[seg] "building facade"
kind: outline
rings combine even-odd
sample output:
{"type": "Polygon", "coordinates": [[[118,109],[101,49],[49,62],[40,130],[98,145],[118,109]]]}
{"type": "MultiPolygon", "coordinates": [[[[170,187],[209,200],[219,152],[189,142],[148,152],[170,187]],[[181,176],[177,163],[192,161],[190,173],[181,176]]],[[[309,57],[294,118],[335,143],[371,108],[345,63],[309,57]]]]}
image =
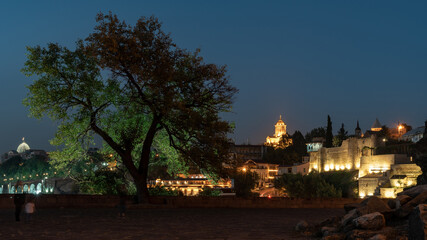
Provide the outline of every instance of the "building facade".
{"type": "Polygon", "coordinates": [[[287,134],[286,128],[287,126],[282,119],[282,118],[281,114],[280,117],[276,124],[275,125],[275,132],[273,136],[267,136],[266,140],[265,145],[270,146],[277,147],[282,139],[282,136],[287,134]]]}

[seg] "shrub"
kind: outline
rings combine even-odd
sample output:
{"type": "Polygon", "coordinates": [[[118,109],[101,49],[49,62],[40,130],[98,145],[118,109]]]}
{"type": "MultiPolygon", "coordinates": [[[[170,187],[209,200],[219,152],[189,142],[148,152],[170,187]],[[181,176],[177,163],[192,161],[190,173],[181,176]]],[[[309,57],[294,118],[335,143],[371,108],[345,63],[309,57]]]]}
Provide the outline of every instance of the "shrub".
{"type": "Polygon", "coordinates": [[[167,188],[163,186],[156,186],[152,188],[150,188],[148,189],[150,197],[151,196],[178,196],[179,191],[178,190],[174,190],[170,188],[167,188]]]}
{"type": "Polygon", "coordinates": [[[321,173],[311,172],[310,174],[302,176],[301,174],[286,174],[275,181],[275,187],[282,190],[286,191],[287,195],[291,197],[308,198],[333,197],[354,197],[354,191],[356,184],[354,177],[356,172],[342,171],[338,171],[334,172],[321,173]]]}
{"type": "Polygon", "coordinates": [[[203,187],[203,189],[199,192],[199,196],[220,196],[221,192],[221,190],[215,189],[208,187],[203,187]]]}
{"type": "Polygon", "coordinates": [[[234,189],[236,193],[236,196],[241,197],[249,197],[253,196],[253,194],[251,190],[254,189],[257,183],[259,178],[257,174],[249,171],[245,172],[239,172],[235,173],[233,177],[234,181],[234,189]]]}

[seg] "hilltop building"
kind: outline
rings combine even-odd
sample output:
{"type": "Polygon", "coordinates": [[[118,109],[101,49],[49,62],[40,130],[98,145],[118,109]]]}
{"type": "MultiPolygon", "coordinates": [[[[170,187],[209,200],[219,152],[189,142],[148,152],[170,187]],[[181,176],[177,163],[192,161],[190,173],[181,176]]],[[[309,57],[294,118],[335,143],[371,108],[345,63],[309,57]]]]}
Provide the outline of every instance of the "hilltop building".
{"type": "Polygon", "coordinates": [[[48,156],[49,155],[45,152],[47,151],[41,150],[31,149],[29,145],[25,142],[25,138],[22,138],[22,143],[18,145],[17,149],[15,150],[11,150],[5,153],[1,156],[0,164],[5,162],[11,158],[17,156],[21,157],[24,159],[28,159],[32,158],[36,156],[40,156],[45,159],[47,160],[48,156]]]}
{"type": "MultiPolygon", "coordinates": [[[[287,134],[286,129],[287,126],[282,119],[282,118],[281,114],[280,117],[276,124],[275,125],[275,134],[272,136],[267,136],[266,140],[265,145],[270,146],[276,147],[279,146],[281,139],[282,141],[282,136],[287,134]]],[[[289,143],[292,144],[292,142],[289,143]]]]}

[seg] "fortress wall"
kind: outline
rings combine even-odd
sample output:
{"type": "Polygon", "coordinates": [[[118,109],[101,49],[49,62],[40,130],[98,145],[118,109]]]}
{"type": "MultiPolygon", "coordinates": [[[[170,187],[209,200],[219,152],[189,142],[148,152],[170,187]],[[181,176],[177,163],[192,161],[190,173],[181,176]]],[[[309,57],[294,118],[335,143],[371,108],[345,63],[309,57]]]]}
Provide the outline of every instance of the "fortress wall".
{"type": "Polygon", "coordinates": [[[397,160],[402,161],[402,159],[407,158],[409,162],[409,159],[403,154],[386,154],[382,155],[364,156],[361,159],[361,164],[359,172],[359,177],[362,177],[370,173],[375,172],[384,172],[388,170],[391,170],[391,166],[395,164],[397,160]]]}
{"type": "Polygon", "coordinates": [[[322,148],[315,152],[310,152],[310,170],[316,170],[321,172],[325,171],[340,170],[348,169],[346,170],[358,170],[361,165],[361,158],[363,154],[368,155],[372,155],[372,149],[374,149],[377,144],[375,136],[372,136],[368,138],[350,138],[344,141],[340,147],[328,148],[322,148]]]}

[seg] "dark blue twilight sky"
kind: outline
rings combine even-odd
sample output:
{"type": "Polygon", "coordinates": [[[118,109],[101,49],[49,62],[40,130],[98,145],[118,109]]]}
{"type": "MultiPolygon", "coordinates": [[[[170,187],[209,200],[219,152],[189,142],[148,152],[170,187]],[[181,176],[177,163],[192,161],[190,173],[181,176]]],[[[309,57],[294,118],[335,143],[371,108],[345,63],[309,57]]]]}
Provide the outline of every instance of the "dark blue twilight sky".
{"type": "Polygon", "coordinates": [[[85,37],[94,29],[96,13],[111,11],[132,25],[140,16],[155,15],[164,23],[163,27],[180,47],[192,50],[200,47],[207,62],[228,65],[231,81],[239,90],[232,113],[224,116],[237,124],[233,138],[239,143],[248,141],[253,144],[264,142],[266,136],[274,132],[273,126],[281,113],[291,134],[297,129],[305,133],[313,128],[326,125],[327,114],[332,116],[334,134],[343,122],[351,134],[358,119],[363,130],[369,128],[377,116],[381,123],[393,128],[399,120],[415,127],[423,125],[427,117],[426,91],[427,87],[427,2],[423,1],[217,1],[53,1],[10,1],[0,4],[0,100],[1,104],[0,129],[0,152],[15,149],[24,135],[31,148],[53,150],[48,141],[55,133],[55,125],[48,120],[38,120],[27,118],[28,111],[21,103],[27,92],[25,86],[31,84],[31,80],[19,73],[25,61],[25,46],[44,45],[49,42],[56,42],[72,48],[76,39],[85,37]]]}

